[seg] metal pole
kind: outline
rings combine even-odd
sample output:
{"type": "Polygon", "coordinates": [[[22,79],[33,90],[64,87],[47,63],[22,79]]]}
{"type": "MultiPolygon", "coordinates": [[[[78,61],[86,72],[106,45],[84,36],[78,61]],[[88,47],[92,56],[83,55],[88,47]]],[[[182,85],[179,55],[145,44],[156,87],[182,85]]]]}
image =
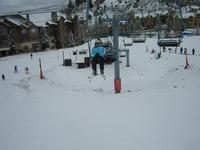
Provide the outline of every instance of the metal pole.
{"type": "Polygon", "coordinates": [[[160,41],[161,35],[160,36],[161,32],[160,34],[161,30],[161,27],[160,16],[158,13],[156,17],[158,24],[157,28],[158,32],[158,43],[160,41]]]}
{"type": "Polygon", "coordinates": [[[87,22],[89,18],[88,19],[89,15],[89,1],[91,0],[87,0],[87,4],[86,17],[87,22]]]}
{"type": "Polygon", "coordinates": [[[125,66],[129,67],[130,66],[129,59],[129,49],[126,49],[126,53],[127,65],[125,66]]]}
{"type": "Polygon", "coordinates": [[[39,62],[40,72],[40,79],[45,79],[43,75],[41,62],[41,58],[39,58],[39,62]]]}
{"type": "Polygon", "coordinates": [[[112,21],[113,35],[113,39],[115,54],[116,60],[114,64],[115,68],[114,66],[115,72],[115,77],[114,81],[115,93],[120,93],[121,89],[121,84],[120,71],[119,58],[119,54],[118,39],[118,22],[119,22],[116,18],[116,16],[114,16],[112,21]]]}
{"type": "Polygon", "coordinates": [[[65,65],[64,62],[64,50],[62,55],[63,57],[63,67],[65,65]]]}
{"type": "Polygon", "coordinates": [[[130,61],[129,56],[129,49],[121,49],[118,51],[122,52],[126,52],[126,67],[129,67],[130,66],[129,59],[130,61]]]}
{"type": "Polygon", "coordinates": [[[87,32],[86,30],[87,34],[88,42],[87,41],[88,45],[89,56],[90,62],[91,60],[91,46],[90,48],[91,41],[90,43],[88,32],[89,32],[88,29],[90,28],[88,28],[89,14],[89,1],[91,0],[87,0],[87,4],[86,17],[86,24],[87,32]]]}

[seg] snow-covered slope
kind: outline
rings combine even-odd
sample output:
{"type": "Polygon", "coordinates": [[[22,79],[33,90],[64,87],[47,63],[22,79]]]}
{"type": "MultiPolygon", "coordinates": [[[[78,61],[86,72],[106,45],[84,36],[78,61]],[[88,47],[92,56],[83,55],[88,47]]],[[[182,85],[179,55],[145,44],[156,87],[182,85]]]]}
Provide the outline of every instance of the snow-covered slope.
{"type": "MultiPolygon", "coordinates": [[[[130,67],[126,67],[126,62],[124,57],[120,66],[122,85],[122,90],[120,94],[115,94],[113,89],[114,79],[114,64],[105,66],[106,81],[100,76],[94,77],[90,83],[87,77],[92,73],[91,68],[77,69],[75,65],[68,67],[62,67],[62,53],[65,52],[65,58],[72,58],[71,51],[79,49],[87,48],[87,44],[74,48],[37,53],[33,53],[33,59],[31,59],[29,54],[25,54],[0,58],[0,73],[4,73],[6,77],[6,81],[0,81],[0,150],[61,150],[65,149],[70,150],[131,150],[135,149],[142,150],[159,150],[163,149],[168,150],[198,150],[200,147],[200,112],[199,107],[200,103],[199,99],[200,79],[200,50],[199,43],[200,37],[186,37],[181,46],[188,49],[189,54],[194,46],[196,50],[196,55],[188,55],[190,67],[189,69],[184,70],[185,60],[185,55],[166,52],[162,54],[161,59],[155,59],[155,55],[150,53],[151,49],[159,50],[156,44],[156,39],[147,39],[146,44],[134,44],[130,48],[130,67]],[[39,78],[39,57],[42,61],[43,74],[47,78],[41,81],[39,78]],[[14,64],[18,66],[19,73],[13,73],[14,64]],[[24,69],[27,65],[30,69],[30,73],[26,75],[24,69]]],[[[120,48],[123,48],[123,38],[119,39],[120,48]]]]}

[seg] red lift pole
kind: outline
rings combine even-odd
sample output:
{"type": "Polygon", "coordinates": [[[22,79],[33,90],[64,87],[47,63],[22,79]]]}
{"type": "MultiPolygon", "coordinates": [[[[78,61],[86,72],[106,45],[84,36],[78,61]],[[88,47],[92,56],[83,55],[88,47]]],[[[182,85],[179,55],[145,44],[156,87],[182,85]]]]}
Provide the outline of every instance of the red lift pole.
{"type": "Polygon", "coordinates": [[[40,79],[45,79],[45,77],[43,75],[42,70],[41,59],[39,57],[39,61],[40,73],[40,79]]]}

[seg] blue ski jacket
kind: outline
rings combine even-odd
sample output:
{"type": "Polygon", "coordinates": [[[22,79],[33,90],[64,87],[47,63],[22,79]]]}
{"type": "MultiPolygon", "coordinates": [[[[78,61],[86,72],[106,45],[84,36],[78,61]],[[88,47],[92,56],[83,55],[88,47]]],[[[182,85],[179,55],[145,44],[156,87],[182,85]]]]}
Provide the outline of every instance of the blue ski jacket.
{"type": "Polygon", "coordinates": [[[97,54],[98,54],[102,57],[104,57],[105,53],[106,53],[106,49],[104,47],[100,46],[98,47],[96,47],[92,48],[91,53],[91,57],[93,57],[97,54]]]}

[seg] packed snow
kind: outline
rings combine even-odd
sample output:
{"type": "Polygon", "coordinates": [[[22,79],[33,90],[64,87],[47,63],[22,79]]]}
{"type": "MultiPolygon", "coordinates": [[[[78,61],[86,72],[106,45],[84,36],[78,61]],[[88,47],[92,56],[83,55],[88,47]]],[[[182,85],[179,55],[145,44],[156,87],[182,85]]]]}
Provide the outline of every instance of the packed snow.
{"type": "MultiPolygon", "coordinates": [[[[73,63],[76,58],[72,55],[72,51],[79,49],[87,49],[87,43],[78,47],[44,52],[33,53],[33,58],[31,59],[30,54],[24,54],[0,58],[0,74],[5,73],[6,81],[0,81],[0,149],[3,150],[116,150],[200,150],[200,98],[200,49],[199,45],[200,37],[196,37],[185,37],[181,46],[188,49],[188,61],[190,66],[188,69],[184,69],[186,62],[186,56],[179,53],[179,47],[176,54],[174,48],[161,53],[161,58],[156,60],[156,54],[151,54],[152,49],[159,53],[160,49],[157,45],[157,40],[153,38],[147,38],[146,43],[135,44],[127,48],[130,50],[130,67],[126,67],[126,57],[120,58],[120,72],[122,84],[122,88],[121,93],[115,95],[114,88],[114,64],[105,65],[105,71],[106,80],[99,75],[95,77],[89,82],[88,78],[93,70],[90,68],[77,69],[76,63],[69,67],[62,66],[62,56],[63,52],[66,59],[71,58],[73,63]],[[39,59],[41,57],[43,75],[46,76],[44,80],[40,80],[39,59]],[[14,65],[18,66],[18,73],[14,73],[14,65]],[[196,50],[195,55],[191,55],[192,47],[196,50]],[[27,75],[24,70],[26,66],[30,69],[27,75]]],[[[119,43],[120,48],[124,48],[123,41],[131,41],[127,38],[120,37],[119,43]]]]}

